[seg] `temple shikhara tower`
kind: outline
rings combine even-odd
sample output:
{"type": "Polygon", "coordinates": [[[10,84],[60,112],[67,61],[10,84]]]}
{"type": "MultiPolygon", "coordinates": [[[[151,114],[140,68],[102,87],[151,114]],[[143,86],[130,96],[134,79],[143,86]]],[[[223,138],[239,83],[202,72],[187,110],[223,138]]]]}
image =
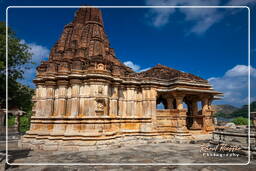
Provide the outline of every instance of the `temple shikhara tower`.
{"type": "Polygon", "coordinates": [[[208,133],[214,130],[212,118],[213,113],[211,102],[221,94],[212,88],[208,81],[194,75],[176,70],[160,64],[144,72],[135,72],[120,61],[115,55],[114,49],[112,49],[104,29],[101,11],[95,8],[82,8],[77,11],[73,21],[65,26],[61,37],[52,48],[48,61],[43,61],[37,69],[37,75],[34,82],[36,86],[33,112],[30,129],[21,139],[20,146],[46,150],[71,150],[76,151],[96,148],[101,145],[112,144],[127,144],[134,142],[166,140],[189,139],[196,133],[208,133]],[[160,103],[162,108],[157,108],[160,103]]]}

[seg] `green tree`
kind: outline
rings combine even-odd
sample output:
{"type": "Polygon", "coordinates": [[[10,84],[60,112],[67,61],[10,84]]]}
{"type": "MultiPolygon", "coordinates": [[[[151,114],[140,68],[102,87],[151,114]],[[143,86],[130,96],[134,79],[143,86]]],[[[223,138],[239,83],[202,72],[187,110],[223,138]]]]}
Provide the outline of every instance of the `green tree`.
{"type": "MultiPolygon", "coordinates": [[[[237,125],[248,125],[248,118],[240,117],[236,117],[238,118],[235,118],[231,121],[237,125]]],[[[251,126],[252,124],[251,119],[250,121],[251,126]]]]}
{"type": "MultiPolygon", "coordinates": [[[[17,79],[23,79],[24,69],[27,69],[25,64],[32,64],[31,59],[32,55],[29,51],[29,47],[25,44],[21,42],[21,40],[17,38],[14,32],[8,27],[8,70],[7,68],[8,74],[8,104],[9,108],[16,107],[20,108],[22,110],[27,111],[31,110],[32,104],[31,100],[33,92],[33,89],[27,87],[17,82],[17,79]]],[[[0,22],[0,83],[1,81],[0,88],[0,107],[5,108],[6,100],[6,83],[5,85],[6,79],[6,28],[4,22],[0,22]]]]}

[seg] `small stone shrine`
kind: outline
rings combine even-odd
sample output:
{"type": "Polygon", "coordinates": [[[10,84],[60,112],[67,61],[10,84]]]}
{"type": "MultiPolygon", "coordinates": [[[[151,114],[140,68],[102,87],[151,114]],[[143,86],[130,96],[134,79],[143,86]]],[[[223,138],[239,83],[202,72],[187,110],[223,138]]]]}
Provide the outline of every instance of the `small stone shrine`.
{"type": "Polygon", "coordinates": [[[20,123],[20,117],[25,114],[25,112],[15,107],[8,109],[8,115],[6,115],[7,110],[2,108],[0,108],[0,141],[5,141],[6,139],[6,120],[8,120],[9,119],[5,117],[8,116],[9,118],[13,116],[14,118],[14,125],[8,125],[8,140],[10,140],[19,139],[20,135],[20,129],[19,131],[20,123]]]}
{"type": "Polygon", "coordinates": [[[160,140],[190,139],[192,134],[213,132],[214,128],[212,116],[214,111],[211,107],[211,102],[219,97],[222,93],[215,91],[207,81],[197,76],[170,68],[159,64],[144,72],[135,72],[120,61],[115,55],[114,49],[112,49],[104,29],[101,11],[96,8],[82,8],[77,11],[73,21],[65,26],[60,38],[51,50],[48,61],[43,61],[37,69],[37,75],[34,81],[36,85],[33,113],[30,129],[21,139],[20,146],[34,149],[51,150],[68,150],[79,151],[93,148],[102,144],[129,144],[133,139],[135,143],[145,139],[160,140]],[[162,109],[157,108],[158,104],[162,104],[162,109]]]}

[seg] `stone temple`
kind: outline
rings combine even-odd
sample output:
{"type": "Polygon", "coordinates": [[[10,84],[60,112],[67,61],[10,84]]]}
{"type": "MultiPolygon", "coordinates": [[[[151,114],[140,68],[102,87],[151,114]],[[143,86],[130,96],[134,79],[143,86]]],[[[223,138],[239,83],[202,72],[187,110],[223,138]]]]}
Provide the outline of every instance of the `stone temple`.
{"type": "Polygon", "coordinates": [[[194,75],[176,70],[160,64],[144,72],[135,72],[120,61],[111,47],[104,28],[101,10],[94,8],[82,8],[77,11],[73,21],[65,26],[61,37],[52,48],[48,61],[43,61],[37,69],[37,75],[34,81],[36,86],[33,112],[30,129],[21,139],[20,146],[34,149],[51,150],[70,150],[77,151],[87,149],[94,149],[100,145],[113,144],[124,144],[166,140],[170,141],[191,139],[193,134],[204,134],[212,132],[214,128],[212,117],[213,113],[211,102],[222,94],[212,88],[208,81],[194,75]],[[162,108],[158,109],[157,104],[162,104],[162,108]]]}

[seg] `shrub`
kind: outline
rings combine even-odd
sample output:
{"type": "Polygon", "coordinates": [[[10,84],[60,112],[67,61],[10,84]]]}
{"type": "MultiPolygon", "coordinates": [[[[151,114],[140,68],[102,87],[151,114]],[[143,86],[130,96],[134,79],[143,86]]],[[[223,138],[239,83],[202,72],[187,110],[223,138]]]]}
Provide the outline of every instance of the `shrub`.
{"type": "MultiPolygon", "coordinates": [[[[237,125],[248,125],[248,119],[243,117],[239,117],[235,118],[231,121],[237,125]]],[[[251,123],[252,126],[252,121],[250,121],[251,123]]]]}
{"type": "Polygon", "coordinates": [[[20,128],[19,126],[20,132],[25,133],[28,129],[29,131],[30,125],[31,111],[29,112],[24,115],[20,117],[20,126],[19,124],[20,128]]]}
{"type": "Polygon", "coordinates": [[[11,127],[15,125],[15,116],[11,115],[8,115],[8,127],[11,127]]]}

